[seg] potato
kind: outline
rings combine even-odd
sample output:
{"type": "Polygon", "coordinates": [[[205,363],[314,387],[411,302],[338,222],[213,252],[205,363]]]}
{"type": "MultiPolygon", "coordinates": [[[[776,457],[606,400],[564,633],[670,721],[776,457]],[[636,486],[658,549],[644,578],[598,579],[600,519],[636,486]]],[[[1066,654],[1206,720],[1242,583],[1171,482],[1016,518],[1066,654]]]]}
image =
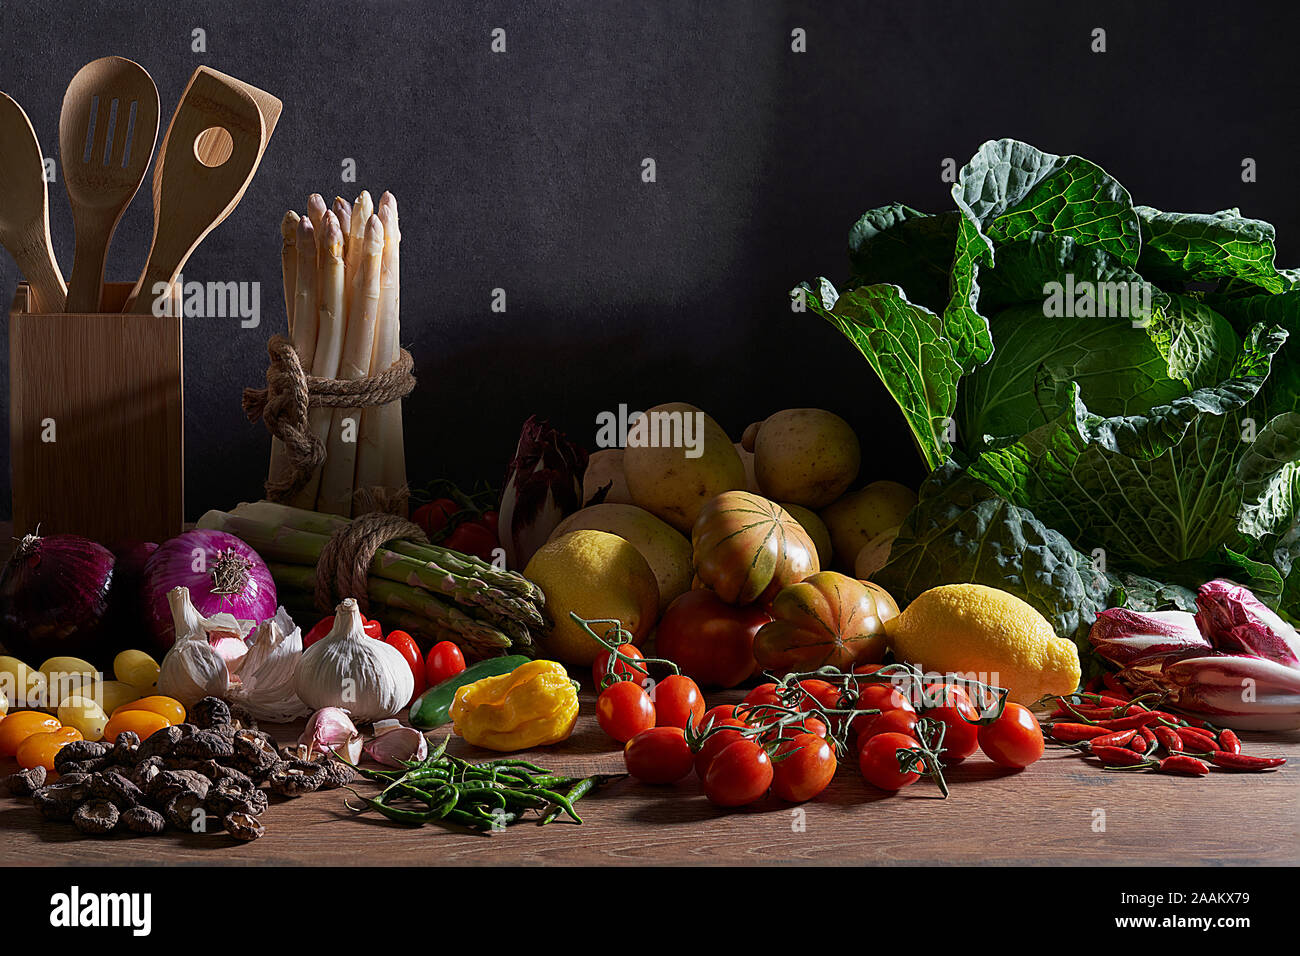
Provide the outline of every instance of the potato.
{"type": "Polygon", "coordinates": [[[852,570],[858,554],[866,544],[882,532],[900,525],[918,501],[914,491],[896,482],[883,480],[870,483],[865,487],[844,496],[819,512],[831,535],[834,564],[852,570]]]}
{"type": "Polygon", "coordinates": [[[631,504],[623,469],[624,451],[620,448],[599,450],[590,455],[583,479],[582,503],[588,504],[601,489],[608,485],[609,489],[601,503],[631,504]]]}
{"type": "Polygon", "coordinates": [[[691,543],[684,535],[647,511],[634,505],[618,503],[603,503],[585,508],[564,519],[551,534],[550,541],[575,530],[593,530],[609,532],[627,540],[638,550],[654,572],[659,585],[661,613],[679,595],[690,589],[693,572],[691,543]]]}
{"type": "Polygon", "coordinates": [[[829,568],[832,560],[832,544],[829,530],[817,513],[800,505],[784,502],[778,503],[802,526],[814,543],[819,559],[819,565],[824,568],[829,568]]]}
{"type": "Polygon", "coordinates": [[[745,489],[745,469],[735,447],[721,427],[699,409],[684,403],[670,403],[654,407],[630,427],[624,455],[624,472],[632,503],[649,511],[681,532],[688,534],[704,504],[723,492],[745,489]],[[683,438],[688,435],[691,447],[684,447],[683,438]],[[702,419],[703,429],[697,427],[697,415],[702,419]],[[687,452],[698,452],[697,457],[689,457],[687,452]]]}
{"type": "Polygon", "coordinates": [[[839,498],[857,477],[861,459],[860,445],[852,428],[839,416],[821,409],[804,408],[779,411],[763,422],[754,441],[755,471],[762,493],[773,500],[786,501],[816,509],[826,507],[839,498]]]}
{"type": "Polygon", "coordinates": [[[757,435],[763,423],[762,421],[750,423],[743,433],[740,445],[744,450],[753,453],[757,435]]]}
{"type": "Polygon", "coordinates": [[[752,452],[746,450],[741,443],[734,443],[735,447],[745,469],[746,477],[746,485],[744,490],[757,494],[761,494],[754,469],[754,456],[752,452]]]}
{"type": "Polygon", "coordinates": [[[893,542],[897,536],[899,528],[895,527],[886,530],[875,536],[862,547],[854,561],[854,577],[860,580],[866,581],[886,564],[889,558],[893,542]]]}

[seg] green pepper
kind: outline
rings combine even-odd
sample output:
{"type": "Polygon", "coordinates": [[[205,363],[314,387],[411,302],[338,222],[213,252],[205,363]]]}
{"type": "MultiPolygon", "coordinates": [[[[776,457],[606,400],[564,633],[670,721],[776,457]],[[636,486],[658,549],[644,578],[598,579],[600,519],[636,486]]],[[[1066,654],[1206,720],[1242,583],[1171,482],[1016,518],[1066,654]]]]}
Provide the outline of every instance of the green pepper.
{"type": "Polygon", "coordinates": [[[532,659],[523,656],[514,655],[486,659],[469,666],[463,671],[425,691],[411,707],[409,719],[412,726],[421,730],[427,730],[442,726],[451,721],[450,709],[456,693],[460,688],[482,679],[508,674],[532,659]]]}

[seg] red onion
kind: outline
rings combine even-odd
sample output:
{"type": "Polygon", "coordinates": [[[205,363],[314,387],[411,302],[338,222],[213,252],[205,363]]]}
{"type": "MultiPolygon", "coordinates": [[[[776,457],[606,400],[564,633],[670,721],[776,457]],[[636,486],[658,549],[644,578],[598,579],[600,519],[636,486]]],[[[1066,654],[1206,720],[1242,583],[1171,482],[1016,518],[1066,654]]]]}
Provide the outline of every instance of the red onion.
{"type": "Polygon", "coordinates": [[[258,554],[239,538],[225,532],[197,529],[182,534],[162,544],[145,565],[142,592],[147,626],[158,650],[165,651],[175,640],[168,592],[178,586],[188,587],[195,609],[205,618],[225,611],[237,619],[259,623],[274,616],[277,608],[276,589],[269,570],[258,554]]]}
{"type": "Polygon", "coordinates": [[[49,657],[59,655],[100,657],[98,646],[109,610],[115,562],[111,551],[79,535],[59,534],[41,537],[25,535],[0,576],[0,642],[8,652],[35,666],[49,657]]]}

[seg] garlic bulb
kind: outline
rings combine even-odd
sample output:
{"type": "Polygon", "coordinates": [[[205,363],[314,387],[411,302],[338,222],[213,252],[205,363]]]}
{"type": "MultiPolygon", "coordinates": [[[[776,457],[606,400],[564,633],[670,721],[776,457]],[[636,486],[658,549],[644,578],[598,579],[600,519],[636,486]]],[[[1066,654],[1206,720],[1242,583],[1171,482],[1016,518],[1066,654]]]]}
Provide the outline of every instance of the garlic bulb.
{"type": "Polygon", "coordinates": [[[230,690],[230,700],[241,705],[257,720],[279,723],[287,722],[306,715],[309,711],[296,694],[297,671],[302,652],[302,634],[283,607],[279,607],[274,617],[259,624],[249,641],[239,674],[241,680],[230,690]]]}
{"type": "Polygon", "coordinates": [[[316,710],[331,706],[346,709],[355,721],[366,722],[389,717],[401,711],[411,699],[414,691],[414,677],[405,657],[394,647],[364,634],[361,615],[355,600],[349,597],[337,606],[333,630],[303,653],[298,669],[297,692],[304,704],[316,710]]]}
{"type": "Polygon", "coordinates": [[[219,614],[210,619],[203,618],[191,601],[188,588],[181,586],[172,589],[168,594],[175,632],[175,641],[162,660],[157,685],[158,693],[177,699],[188,709],[205,696],[226,697],[231,680],[226,661],[210,643],[209,633],[219,634],[219,641],[229,634],[233,625],[235,637],[239,636],[239,625],[230,614],[219,614]]]}

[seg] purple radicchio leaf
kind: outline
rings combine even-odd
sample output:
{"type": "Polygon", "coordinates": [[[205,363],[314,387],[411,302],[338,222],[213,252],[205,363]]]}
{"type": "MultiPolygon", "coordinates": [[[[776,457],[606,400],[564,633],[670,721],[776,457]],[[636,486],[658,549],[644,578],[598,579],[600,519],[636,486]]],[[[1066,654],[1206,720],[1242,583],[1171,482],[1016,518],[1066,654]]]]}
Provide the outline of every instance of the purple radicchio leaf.
{"type": "Polygon", "coordinates": [[[1293,668],[1300,668],[1300,636],[1294,628],[1264,604],[1248,589],[1226,579],[1215,579],[1201,586],[1197,595],[1196,622],[1201,632],[1217,650],[1230,654],[1244,654],[1262,658],[1293,668]]]}
{"type": "Polygon", "coordinates": [[[572,442],[546,420],[533,415],[524,424],[514,457],[509,466],[499,510],[499,535],[509,568],[522,569],[564,518],[581,507],[582,481],[588,458],[587,452],[572,442]]]}

